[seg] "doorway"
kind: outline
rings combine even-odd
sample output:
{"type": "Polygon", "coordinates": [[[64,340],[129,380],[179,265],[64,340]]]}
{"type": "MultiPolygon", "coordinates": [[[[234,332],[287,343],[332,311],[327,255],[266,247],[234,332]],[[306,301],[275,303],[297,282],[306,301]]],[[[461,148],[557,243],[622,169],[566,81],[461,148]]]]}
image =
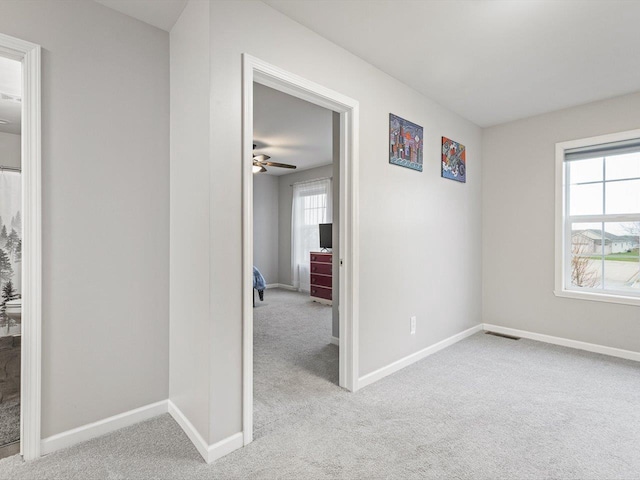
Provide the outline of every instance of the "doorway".
{"type": "MultiPolygon", "coordinates": [[[[18,91],[10,85],[0,86],[0,93],[5,106],[11,105],[19,117],[19,138],[13,140],[15,154],[5,153],[0,160],[0,165],[5,165],[1,187],[11,201],[3,202],[0,246],[4,253],[0,259],[2,263],[2,314],[0,320],[0,330],[6,333],[0,340],[4,357],[4,370],[0,375],[4,382],[2,396],[7,402],[7,428],[0,428],[6,435],[4,441],[10,441],[2,455],[21,453],[26,461],[40,457],[41,315],[41,144],[40,77],[41,51],[40,46],[0,33],[0,61],[14,73],[1,75],[6,80],[16,75],[20,78],[18,91]],[[16,432],[15,410],[19,412],[19,428],[16,432]],[[6,239],[2,234],[6,227],[6,239]]],[[[8,117],[5,127],[16,126],[13,114],[6,110],[8,117]]]]}
{"type": "Polygon", "coordinates": [[[245,446],[253,440],[253,357],[254,353],[253,296],[253,172],[254,140],[253,107],[254,82],[336,112],[339,132],[339,181],[337,187],[339,199],[337,248],[340,256],[336,260],[339,271],[340,284],[332,299],[338,300],[339,334],[339,361],[338,384],[349,391],[357,391],[358,354],[357,349],[358,291],[358,259],[356,247],[358,243],[358,210],[357,201],[358,171],[357,167],[358,149],[358,102],[346,96],[245,54],[243,58],[243,229],[243,433],[245,446]]]}
{"type": "Polygon", "coordinates": [[[18,453],[20,437],[20,421],[21,347],[22,333],[21,318],[22,286],[22,209],[21,162],[22,70],[21,62],[0,55],[0,458],[18,453]]]}
{"type": "Polygon", "coordinates": [[[339,335],[338,296],[332,295],[339,290],[338,242],[339,234],[339,115],[328,109],[254,82],[253,125],[253,227],[254,311],[253,319],[254,341],[254,436],[260,436],[277,424],[288,423],[311,401],[339,389],[339,335]]]}

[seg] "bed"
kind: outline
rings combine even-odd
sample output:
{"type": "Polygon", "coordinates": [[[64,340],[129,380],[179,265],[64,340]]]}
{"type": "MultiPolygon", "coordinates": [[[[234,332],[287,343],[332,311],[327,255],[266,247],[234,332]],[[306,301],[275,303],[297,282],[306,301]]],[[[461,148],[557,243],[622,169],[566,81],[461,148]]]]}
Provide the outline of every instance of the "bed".
{"type": "Polygon", "coordinates": [[[266,282],[263,276],[257,267],[253,266],[253,282],[254,294],[253,305],[255,308],[255,291],[258,291],[260,301],[264,301],[264,291],[266,288],[266,282]]]}

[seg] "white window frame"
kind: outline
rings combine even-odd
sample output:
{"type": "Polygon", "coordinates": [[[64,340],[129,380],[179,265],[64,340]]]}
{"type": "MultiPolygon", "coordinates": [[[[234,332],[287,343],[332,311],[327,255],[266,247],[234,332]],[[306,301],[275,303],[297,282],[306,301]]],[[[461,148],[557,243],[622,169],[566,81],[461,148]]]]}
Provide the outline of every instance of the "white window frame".
{"type": "MultiPolygon", "coordinates": [[[[590,289],[577,290],[568,287],[571,275],[567,254],[571,253],[571,236],[567,197],[567,191],[569,184],[567,177],[567,167],[565,161],[565,152],[571,149],[640,138],[640,129],[628,131],[575,140],[556,143],[556,188],[555,201],[556,205],[555,226],[555,287],[554,294],[559,297],[597,301],[621,304],[640,306],[640,297],[630,296],[624,292],[590,289]]],[[[618,222],[634,222],[640,220],[640,216],[632,214],[608,215],[584,215],[571,217],[570,221],[583,223],[618,222]]]]}

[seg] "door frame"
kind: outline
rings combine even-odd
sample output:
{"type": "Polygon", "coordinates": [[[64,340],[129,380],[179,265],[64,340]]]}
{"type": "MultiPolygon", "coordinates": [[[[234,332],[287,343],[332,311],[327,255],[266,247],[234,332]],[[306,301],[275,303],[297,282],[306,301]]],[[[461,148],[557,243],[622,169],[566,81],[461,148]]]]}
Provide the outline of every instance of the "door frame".
{"type": "Polygon", "coordinates": [[[41,49],[39,45],[6,35],[0,33],[0,55],[20,61],[22,65],[22,87],[21,152],[23,228],[22,257],[22,312],[21,373],[20,452],[26,461],[40,457],[41,435],[41,292],[42,278],[41,177],[41,49]]]}
{"type": "Polygon", "coordinates": [[[339,317],[340,321],[339,354],[339,385],[347,390],[356,391],[358,387],[358,322],[359,260],[357,248],[359,244],[358,171],[359,143],[359,102],[342,94],[279,68],[250,55],[242,54],[242,186],[243,190],[242,219],[242,261],[243,371],[243,428],[244,446],[253,441],[253,211],[253,181],[252,164],[253,142],[253,83],[258,83],[331,110],[340,114],[339,251],[339,317]]]}

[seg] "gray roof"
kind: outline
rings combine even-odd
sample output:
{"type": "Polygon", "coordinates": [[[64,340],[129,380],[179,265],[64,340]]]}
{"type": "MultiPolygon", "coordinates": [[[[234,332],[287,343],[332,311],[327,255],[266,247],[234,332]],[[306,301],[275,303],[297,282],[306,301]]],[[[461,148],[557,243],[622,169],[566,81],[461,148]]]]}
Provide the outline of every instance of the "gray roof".
{"type": "MultiPolygon", "coordinates": [[[[613,234],[609,232],[604,231],[605,244],[613,242],[627,242],[633,244],[638,243],[638,236],[632,235],[625,235],[621,236],[613,234]]],[[[593,240],[600,240],[603,238],[603,234],[602,230],[590,229],[583,230],[574,230],[572,233],[573,235],[580,234],[584,236],[593,240]]]]}

